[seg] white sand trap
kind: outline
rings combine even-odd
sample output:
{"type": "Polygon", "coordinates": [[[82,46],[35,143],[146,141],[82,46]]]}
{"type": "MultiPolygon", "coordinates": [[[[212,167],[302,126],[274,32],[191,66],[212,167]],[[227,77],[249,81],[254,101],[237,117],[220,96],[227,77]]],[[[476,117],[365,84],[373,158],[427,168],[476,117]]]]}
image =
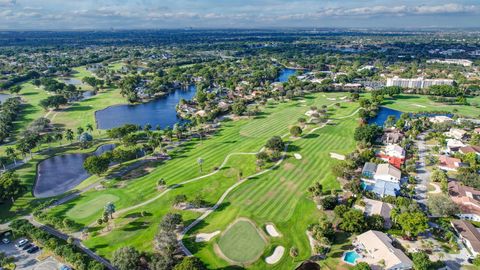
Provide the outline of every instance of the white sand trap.
{"type": "Polygon", "coordinates": [[[216,232],[208,233],[200,233],[196,235],[195,243],[196,242],[207,242],[211,240],[214,237],[219,234],[220,234],[221,231],[214,231],[216,232]]]}
{"type": "Polygon", "coordinates": [[[343,100],[347,98],[347,96],[344,96],[339,98],[342,100],[343,100]]]}
{"type": "Polygon", "coordinates": [[[302,156],[300,154],[296,153],[295,152],[294,157],[298,160],[302,159],[302,156]]]}
{"type": "Polygon", "coordinates": [[[272,224],[267,224],[266,226],[266,230],[270,236],[275,237],[279,237],[280,235],[280,234],[272,224]]]}
{"type": "Polygon", "coordinates": [[[327,100],[334,101],[336,101],[336,98],[327,98],[327,100]]]}
{"type": "Polygon", "coordinates": [[[417,107],[426,108],[426,106],[418,104],[412,104],[417,107]]]}
{"type": "Polygon", "coordinates": [[[340,154],[331,152],[330,155],[330,157],[338,160],[345,160],[346,158],[345,156],[340,154]]]}
{"type": "Polygon", "coordinates": [[[274,264],[278,262],[282,257],[285,251],[285,248],[282,246],[277,246],[274,251],[273,254],[265,259],[266,263],[270,264],[274,264]]]}

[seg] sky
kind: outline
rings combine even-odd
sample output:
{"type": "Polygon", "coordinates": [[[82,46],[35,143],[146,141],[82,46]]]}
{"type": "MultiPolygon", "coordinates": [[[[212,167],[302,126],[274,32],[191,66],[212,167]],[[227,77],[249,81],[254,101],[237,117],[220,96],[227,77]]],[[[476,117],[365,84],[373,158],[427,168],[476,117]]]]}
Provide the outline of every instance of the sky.
{"type": "Polygon", "coordinates": [[[175,28],[280,28],[289,27],[326,28],[337,27],[374,28],[453,28],[480,27],[480,0],[342,0],[338,1],[328,0],[132,0],[0,0],[0,30],[51,30],[120,29],[152,29],[175,28]]]}

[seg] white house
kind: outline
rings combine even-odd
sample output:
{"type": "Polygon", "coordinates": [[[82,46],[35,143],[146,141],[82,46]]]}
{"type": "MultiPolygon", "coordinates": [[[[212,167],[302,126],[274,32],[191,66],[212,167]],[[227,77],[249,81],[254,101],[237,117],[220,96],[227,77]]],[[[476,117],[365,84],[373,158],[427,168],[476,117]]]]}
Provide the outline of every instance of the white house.
{"type": "Polygon", "coordinates": [[[458,140],[462,140],[465,136],[467,133],[467,131],[461,129],[455,128],[451,128],[449,131],[444,133],[446,137],[452,138],[458,140]]]}
{"type": "Polygon", "coordinates": [[[453,119],[447,116],[443,116],[439,115],[437,116],[429,117],[429,121],[433,123],[439,123],[452,122],[453,120],[453,119]]]}
{"type": "Polygon", "coordinates": [[[367,263],[374,269],[399,270],[412,269],[414,263],[399,249],[395,248],[392,244],[393,242],[391,238],[382,232],[371,230],[359,235],[358,235],[354,243],[360,251],[362,257],[356,260],[358,261],[362,261],[367,263]]]}
{"type": "Polygon", "coordinates": [[[376,174],[375,172],[374,179],[377,181],[381,180],[384,181],[390,182],[399,183],[401,179],[401,171],[390,164],[379,164],[377,167],[376,174]]]}
{"type": "Polygon", "coordinates": [[[405,158],[405,151],[403,148],[396,144],[391,144],[386,146],[384,151],[385,155],[392,157],[403,158],[405,158]]]}
{"type": "Polygon", "coordinates": [[[446,140],[447,144],[447,147],[446,152],[449,153],[457,152],[459,149],[466,146],[462,141],[455,139],[448,139],[446,140]]]}

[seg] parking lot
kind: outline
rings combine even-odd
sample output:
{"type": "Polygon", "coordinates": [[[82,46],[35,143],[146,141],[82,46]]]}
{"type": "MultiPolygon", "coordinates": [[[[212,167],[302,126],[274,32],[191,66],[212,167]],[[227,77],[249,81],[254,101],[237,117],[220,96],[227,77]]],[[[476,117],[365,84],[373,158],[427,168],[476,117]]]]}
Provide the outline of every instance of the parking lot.
{"type": "Polygon", "coordinates": [[[50,257],[40,262],[36,259],[41,255],[43,251],[41,249],[31,255],[21,248],[14,247],[16,242],[17,244],[20,239],[15,240],[17,241],[13,241],[7,244],[3,243],[0,243],[0,252],[4,252],[8,256],[12,256],[15,258],[16,270],[57,270],[60,268],[61,264],[57,261],[54,258],[50,257]]]}

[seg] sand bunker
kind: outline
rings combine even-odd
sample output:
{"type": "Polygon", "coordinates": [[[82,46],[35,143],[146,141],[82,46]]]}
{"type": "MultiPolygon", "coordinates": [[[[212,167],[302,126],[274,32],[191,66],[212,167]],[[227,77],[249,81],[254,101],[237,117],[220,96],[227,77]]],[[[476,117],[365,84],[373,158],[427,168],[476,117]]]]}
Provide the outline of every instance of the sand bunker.
{"type": "Polygon", "coordinates": [[[300,154],[296,153],[295,152],[294,157],[298,160],[302,159],[302,156],[300,154]]]}
{"type": "Polygon", "coordinates": [[[285,248],[282,246],[277,246],[274,251],[273,254],[265,259],[266,263],[270,264],[274,264],[278,262],[282,257],[285,251],[285,248]]]}
{"type": "Polygon", "coordinates": [[[269,235],[273,237],[279,237],[280,235],[280,234],[272,224],[267,224],[266,226],[266,230],[269,235]]]}
{"type": "Polygon", "coordinates": [[[211,240],[214,237],[219,234],[220,234],[220,231],[214,231],[216,232],[208,233],[200,233],[196,235],[195,243],[196,242],[207,242],[211,240]]]}

